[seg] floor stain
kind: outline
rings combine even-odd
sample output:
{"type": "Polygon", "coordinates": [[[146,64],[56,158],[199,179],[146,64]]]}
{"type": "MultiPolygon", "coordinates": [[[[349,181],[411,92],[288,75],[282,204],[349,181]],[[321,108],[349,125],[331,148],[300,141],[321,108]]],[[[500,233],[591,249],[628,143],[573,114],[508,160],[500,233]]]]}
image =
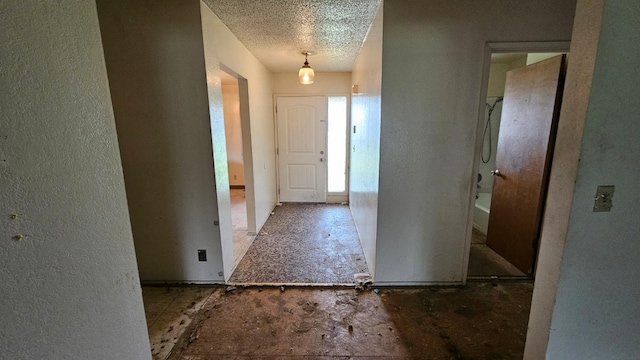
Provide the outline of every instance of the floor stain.
{"type": "MultiPolygon", "coordinates": [[[[342,288],[330,288],[288,287],[286,292],[281,292],[279,287],[249,287],[237,292],[225,293],[223,286],[215,289],[211,295],[212,300],[206,301],[188,330],[182,333],[168,360],[236,359],[242,358],[307,359],[353,358],[358,359],[376,358],[421,359],[522,359],[533,285],[529,282],[511,282],[495,285],[491,283],[471,283],[467,286],[434,288],[383,288],[379,293],[342,288]],[[503,293],[509,294],[507,301],[504,297],[503,293]]],[[[171,344],[161,343],[166,349],[171,344]]]]}

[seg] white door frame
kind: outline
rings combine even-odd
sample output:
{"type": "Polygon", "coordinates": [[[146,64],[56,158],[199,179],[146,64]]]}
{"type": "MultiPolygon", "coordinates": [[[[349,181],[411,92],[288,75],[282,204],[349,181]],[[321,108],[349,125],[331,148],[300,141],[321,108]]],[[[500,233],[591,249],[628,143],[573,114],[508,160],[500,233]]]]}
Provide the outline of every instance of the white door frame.
{"type": "MultiPolygon", "coordinates": [[[[471,237],[473,226],[477,174],[479,169],[479,161],[482,149],[482,135],[485,118],[485,108],[488,89],[489,77],[492,53],[533,53],[556,52],[569,52],[570,42],[564,41],[556,42],[501,42],[503,43],[490,42],[486,43],[485,47],[484,62],[482,78],[482,86],[478,106],[478,115],[476,133],[476,148],[474,153],[473,164],[470,183],[468,216],[462,267],[462,274],[463,284],[467,283],[469,257],[471,245],[471,237]]],[[[537,265],[534,265],[534,269],[537,269],[537,265]]],[[[536,257],[537,262],[540,257],[536,257]]]]}
{"type": "MultiPolygon", "coordinates": [[[[548,335],[553,305],[556,295],[559,267],[563,250],[559,244],[553,243],[553,238],[566,236],[566,229],[568,222],[570,204],[565,203],[570,200],[574,189],[574,183],[560,183],[559,179],[563,178],[575,180],[576,174],[572,172],[572,168],[568,162],[572,162],[574,148],[580,146],[582,130],[579,130],[580,134],[573,134],[569,137],[560,132],[565,120],[571,121],[570,116],[565,117],[561,111],[558,127],[559,131],[556,138],[556,146],[552,159],[551,171],[546,198],[546,206],[541,225],[538,255],[536,260],[534,288],[530,312],[524,353],[525,357],[536,352],[536,348],[542,345],[548,335]],[[567,219],[557,218],[547,223],[547,218],[555,215],[563,216],[567,219]],[[562,199],[555,200],[551,195],[555,191],[556,196],[562,193],[562,199]],[[556,162],[563,165],[554,166],[556,162]],[[551,207],[553,214],[548,213],[551,207]]],[[[562,42],[527,42],[487,43],[485,49],[482,85],[479,101],[479,114],[476,133],[476,149],[473,161],[473,168],[469,202],[469,216],[467,222],[467,231],[463,265],[463,283],[467,282],[467,277],[471,235],[473,220],[473,208],[475,204],[475,181],[479,167],[479,158],[482,148],[482,127],[484,120],[484,110],[488,89],[488,80],[492,53],[523,52],[565,52],[569,54],[570,63],[570,41],[562,42]]],[[[572,76],[570,67],[568,68],[567,79],[572,76]]]]}

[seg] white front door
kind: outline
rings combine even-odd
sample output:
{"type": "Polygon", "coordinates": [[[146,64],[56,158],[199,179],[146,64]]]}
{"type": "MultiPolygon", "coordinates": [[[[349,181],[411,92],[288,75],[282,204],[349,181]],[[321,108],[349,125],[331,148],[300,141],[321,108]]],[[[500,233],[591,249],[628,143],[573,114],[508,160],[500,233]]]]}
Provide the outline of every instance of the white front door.
{"type": "Polygon", "coordinates": [[[277,124],[279,176],[279,196],[280,202],[326,202],[326,144],[327,122],[327,108],[326,97],[320,96],[308,97],[277,97],[277,124]]]}

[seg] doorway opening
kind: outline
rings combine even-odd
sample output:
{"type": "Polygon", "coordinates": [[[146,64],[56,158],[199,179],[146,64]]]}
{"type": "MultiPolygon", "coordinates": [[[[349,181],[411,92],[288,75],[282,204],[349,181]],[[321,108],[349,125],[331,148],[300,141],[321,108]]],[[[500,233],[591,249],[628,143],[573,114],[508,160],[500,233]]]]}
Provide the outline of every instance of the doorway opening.
{"type": "Polygon", "coordinates": [[[246,80],[225,66],[221,65],[220,77],[222,94],[227,161],[227,171],[229,183],[230,202],[233,248],[233,267],[236,267],[256,236],[255,207],[253,184],[250,133],[250,125],[248,115],[248,89],[246,80]]]}
{"type": "Polygon", "coordinates": [[[347,156],[349,123],[348,118],[348,95],[335,96],[315,95],[311,96],[275,96],[275,105],[278,182],[278,204],[232,275],[228,282],[242,284],[294,284],[353,285],[356,274],[367,273],[368,269],[358,234],[347,203],[348,199],[347,156]]]}
{"type": "Polygon", "coordinates": [[[483,116],[477,155],[478,168],[467,278],[476,279],[491,278],[530,279],[534,277],[542,215],[546,196],[546,191],[563,88],[565,65],[563,53],[533,53],[520,51],[513,53],[493,52],[491,56],[486,97],[483,102],[483,116]]]}

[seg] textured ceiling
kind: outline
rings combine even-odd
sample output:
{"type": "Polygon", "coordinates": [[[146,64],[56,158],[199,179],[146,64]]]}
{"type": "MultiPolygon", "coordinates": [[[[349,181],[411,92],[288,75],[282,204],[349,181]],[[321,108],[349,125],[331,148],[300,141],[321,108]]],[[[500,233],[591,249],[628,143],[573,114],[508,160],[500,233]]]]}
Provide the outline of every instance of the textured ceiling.
{"type": "Polygon", "coordinates": [[[360,49],[381,0],[203,0],[244,45],[268,68],[273,72],[297,72],[304,62],[304,57],[300,52],[307,51],[314,53],[309,57],[309,62],[314,71],[329,72],[351,71],[354,60],[360,49]]]}

